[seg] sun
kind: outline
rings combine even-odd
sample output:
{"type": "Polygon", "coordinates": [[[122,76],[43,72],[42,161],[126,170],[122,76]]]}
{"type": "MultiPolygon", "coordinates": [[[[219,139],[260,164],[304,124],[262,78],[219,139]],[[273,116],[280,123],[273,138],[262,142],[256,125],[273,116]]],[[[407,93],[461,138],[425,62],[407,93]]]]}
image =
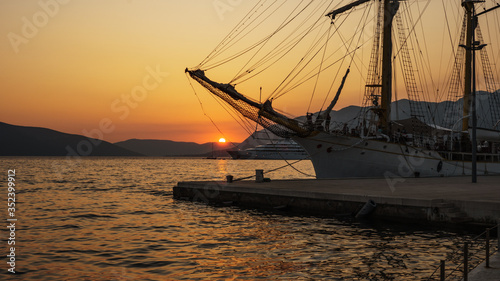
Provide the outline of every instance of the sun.
{"type": "Polygon", "coordinates": [[[219,143],[225,143],[226,142],[225,138],[220,138],[219,141],[219,143]]]}

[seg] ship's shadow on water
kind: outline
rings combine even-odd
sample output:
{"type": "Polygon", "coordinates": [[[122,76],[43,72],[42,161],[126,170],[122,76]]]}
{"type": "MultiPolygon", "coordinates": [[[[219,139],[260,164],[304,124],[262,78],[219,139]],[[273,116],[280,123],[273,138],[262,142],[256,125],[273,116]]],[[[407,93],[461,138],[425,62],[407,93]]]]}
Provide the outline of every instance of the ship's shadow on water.
{"type": "MultiPolygon", "coordinates": [[[[24,280],[256,280],[423,280],[429,276],[443,258],[460,248],[462,240],[471,237],[473,233],[441,230],[435,226],[400,224],[354,219],[352,214],[321,216],[300,215],[285,209],[262,210],[248,209],[236,206],[216,206],[195,202],[172,200],[172,186],[177,182],[195,178],[207,180],[224,178],[224,174],[247,175],[258,166],[268,170],[283,165],[282,161],[251,162],[224,160],[225,171],[218,170],[219,162],[200,159],[166,159],[134,158],[82,159],[77,170],[63,175],[63,181],[53,181],[56,176],[50,167],[64,158],[3,158],[0,166],[16,169],[16,181],[19,185],[16,232],[16,276],[24,280]],[[182,167],[189,167],[189,173],[184,173],[182,167]],[[30,184],[24,184],[24,179],[29,179],[30,184]]],[[[270,174],[274,178],[289,178],[291,170],[270,174]]],[[[1,233],[5,238],[8,232],[4,228],[1,233]]],[[[309,164],[303,169],[312,169],[309,164]]]]}

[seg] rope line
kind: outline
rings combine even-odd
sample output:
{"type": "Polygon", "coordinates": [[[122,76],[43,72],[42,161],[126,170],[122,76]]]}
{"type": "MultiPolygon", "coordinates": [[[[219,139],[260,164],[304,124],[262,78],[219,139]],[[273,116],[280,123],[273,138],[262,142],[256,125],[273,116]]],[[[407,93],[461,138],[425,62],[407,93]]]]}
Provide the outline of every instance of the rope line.
{"type": "MultiPolygon", "coordinates": [[[[203,113],[211,122],[220,134],[226,139],[227,139],[223,132],[220,129],[213,120],[206,112],[200,98],[195,89],[191,81],[187,75],[186,73],[186,76],[191,87],[199,103],[203,113]]],[[[230,140],[231,145],[235,148],[237,148],[237,146],[231,141],[230,140]]]]}

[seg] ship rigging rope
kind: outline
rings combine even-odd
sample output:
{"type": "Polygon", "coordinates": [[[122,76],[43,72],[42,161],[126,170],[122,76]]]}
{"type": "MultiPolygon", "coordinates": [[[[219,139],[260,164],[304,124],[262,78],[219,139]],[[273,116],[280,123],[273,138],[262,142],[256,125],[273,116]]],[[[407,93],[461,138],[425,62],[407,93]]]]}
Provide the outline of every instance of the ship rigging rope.
{"type": "MultiPolygon", "coordinates": [[[[235,76],[229,83],[233,84],[238,79],[239,79],[247,74],[251,72],[251,70],[257,68],[256,65],[260,62],[258,62],[253,66],[243,73],[243,72],[246,67],[257,55],[265,46],[270,40],[272,38],[284,27],[289,23],[305,9],[309,4],[301,11],[294,17],[290,20],[289,21],[289,17],[293,14],[295,10],[299,8],[300,4],[301,3],[299,3],[292,12],[285,19],[280,25],[277,30],[276,30],[263,40],[263,42],[260,47],[255,53],[240,70],[241,71],[237,72],[235,76]]],[[[260,60],[263,65],[262,60],[263,62],[265,57],[260,60]]],[[[284,43],[285,41],[284,39],[280,44],[280,45],[284,43]]],[[[280,7],[285,3],[284,1],[280,7]]],[[[276,48],[280,47],[278,45],[276,48]]],[[[291,35],[287,36],[290,37],[291,35]]],[[[310,4],[312,3],[311,1],[310,4]]]]}
{"type": "MultiPolygon", "coordinates": [[[[457,55],[455,51],[450,25],[450,21],[448,17],[448,10],[445,5],[445,1],[441,1],[444,15],[445,23],[445,28],[443,29],[443,33],[441,45],[441,57],[443,57],[444,49],[445,44],[444,43],[446,36],[444,36],[444,35],[446,31],[451,45],[452,58],[455,58],[457,55]]],[[[437,89],[436,100],[443,100],[443,98],[446,94],[446,88],[449,87],[445,84],[442,88],[441,95],[438,88],[438,91],[437,89]]],[[[443,60],[440,60],[440,64],[438,74],[438,79],[436,80],[440,81],[441,79],[442,68],[443,64],[443,60]]],[[[448,69],[453,69],[452,64],[453,66],[453,61],[450,61],[448,67],[445,68],[448,69]]],[[[448,74],[442,76],[448,77],[448,74]]]]}
{"type": "MultiPolygon", "coordinates": [[[[410,30],[410,31],[407,35],[407,36],[403,42],[401,42],[401,45],[407,44],[406,43],[409,38],[410,38],[411,34],[415,33],[415,29],[418,23],[420,22],[423,15],[428,7],[430,3],[430,0],[428,0],[423,10],[420,12],[419,17],[418,16],[416,23],[415,21],[413,25],[410,30]]],[[[402,48],[401,46],[397,52],[396,52],[394,56],[397,56],[401,50],[402,48]]],[[[407,14],[410,16],[411,18],[411,14],[407,14]]],[[[409,8],[410,7],[406,8],[409,9],[409,8]]]]}
{"type": "MultiPolygon", "coordinates": [[[[456,47],[459,43],[458,41],[460,37],[459,35],[454,41],[453,36],[451,29],[451,17],[447,14],[451,10],[457,10],[459,7],[452,7],[450,8],[445,5],[445,1],[441,1],[443,8],[444,17],[446,25],[446,30],[448,34],[448,37],[450,45],[450,49],[452,53],[451,59],[447,67],[446,66],[446,71],[443,77],[451,77],[454,70],[454,66],[456,63],[457,57],[461,51],[457,52],[456,47]]],[[[452,81],[448,80],[441,90],[442,96],[437,96],[438,100],[443,100],[447,92],[449,96],[451,91],[448,89],[452,86],[452,81]]],[[[465,25],[465,18],[463,17],[459,17],[461,22],[465,25]]],[[[442,51],[445,44],[441,44],[442,51]]],[[[441,74],[441,67],[439,72],[441,74]]],[[[443,42],[445,37],[443,36],[443,42]]]]}
{"type": "MultiPolygon", "coordinates": [[[[284,89],[277,93],[272,97],[275,100],[280,97],[300,86],[316,76],[314,68],[307,73],[300,79],[296,79],[298,75],[307,65],[306,65],[299,71],[300,72],[288,81],[287,86],[289,88],[284,89]],[[296,83],[290,86],[291,82],[297,80],[299,80],[296,83]]],[[[358,47],[348,52],[342,57],[323,68],[321,71],[324,71],[335,65],[340,62],[341,66],[346,57],[350,56],[354,56],[357,50],[361,48],[365,44],[369,41],[361,43],[358,42],[358,47]]],[[[339,47],[336,51],[332,52],[326,59],[327,60],[334,56],[337,51],[339,51],[345,47],[347,41],[352,42],[356,36],[355,34],[347,40],[342,38],[342,34],[338,31],[344,23],[348,16],[337,26],[335,32],[331,35],[338,34],[342,40],[344,45],[339,47]]],[[[366,20],[361,30],[364,30],[368,23],[368,14],[366,20]]],[[[332,83],[334,83],[336,79],[333,79],[332,83]]],[[[359,38],[361,39],[361,33],[359,38]]]]}
{"type": "MultiPolygon", "coordinates": [[[[318,28],[318,22],[324,17],[320,17],[310,27],[306,32],[302,32],[303,34],[296,37],[292,40],[287,40],[293,35],[290,35],[277,46],[280,46],[286,43],[287,45],[279,49],[273,51],[265,56],[252,67],[240,75],[235,77],[230,83],[234,85],[236,82],[241,83],[251,78],[250,77],[242,81],[236,81],[250,73],[257,68],[274,59],[278,56],[280,57],[275,62],[281,59],[289,52],[313,30],[318,28]]],[[[313,3],[313,1],[311,1],[289,20],[281,24],[279,28],[270,35],[248,48],[233,55],[228,58],[214,64],[204,67],[205,70],[219,66],[232,60],[248,52],[262,44],[264,44],[279,31],[288,25],[304,11],[307,7],[313,3]]],[[[294,32],[296,33],[314,13],[318,12],[322,5],[318,5],[304,21],[304,22],[297,27],[294,32]]],[[[223,48],[213,53],[217,55],[228,48],[223,48]]],[[[273,65],[271,64],[266,68],[251,76],[253,77],[273,65]]],[[[206,62],[211,60],[210,58],[199,65],[199,68],[203,66],[206,62]]],[[[330,9],[328,7],[324,12],[330,9]]],[[[228,37],[234,37],[233,35],[228,37]]],[[[226,43],[222,43],[223,46],[226,43]]],[[[294,11],[298,8],[296,7],[294,11]]]]}
{"type": "MultiPolygon", "coordinates": [[[[487,24],[487,30],[489,39],[490,38],[495,38],[493,37],[492,36],[491,29],[489,24],[487,24]]],[[[496,64],[495,66],[496,58],[496,54],[493,52],[491,52],[493,64],[494,65],[494,69],[496,69],[496,64]]],[[[491,21],[488,18],[489,14],[488,13],[484,15],[486,19],[486,23],[488,23],[491,21]]],[[[496,77],[495,78],[498,82],[498,77],[496,77]]],[[[498,21],[498,15],[496,14],[497,17],[496,18],[498,21]]]]}
{"type": "Polygon", "coordinates": [[[253,126],[249,120],[244,118],[237,110],[223,102],[218,98],[210,93],[209,97],[210,96],[228,113],[238,124],[241,127],[250,135],[252,134],[253,126]],[[232,111],[233,113],[230,112],[232,111]]]}
{"type": "MultiPolygon", "coordinates": [[[[265,173],[269,173],[285,168],[289,166],[296,170],[297,171],[304,174],[305,175],[311,177],[316,177],[313,175],[306,174],[296,169],[295,168],[293,165],[307,159],[307,158],[304,159],[300,159],[294,162],[290,163],[287,160],[287,164],[264,172],[265,173]]],[[[249,176],[235,179],[234,178],[233,182],[248,179],[255,177],[255,175],[253,175],[249,176]]]]}
{"type": "MultiPolygon", "coordinates": [[[[302,7],[300,11],[296,14],[291,13],[278,28],[278,29],[257,43],[225,59],[210,65],[206,64],[212,61],[236,42],[233,41],[239,41],[238,37],[248,29],[252,29],[244,35],[246,35],[257,27],[250,27],[259,19],[252,16],[263,6],[262,2],[257,3],[253,9],[247,15],[233,30],[212,52],[197,68],[203,67],[206,70],[219,66],[245,54],[260,46],[256,53],[252,57],[230,82],[232,84],[241,83],[261,73],[286,55],[314,29],[319,28],[318,24],[323,17],[318,18],[301,36],[290,39],[291,35],[284,39],[278,46],[284,46],[276,50],[276,49],[271,52],[258,61],[245,72],[242,72],[249,63],[272,37],[295,19],[313,3],[311,0],[306,6],[302,7]],[[265,66],[264,70],[259,70],[258,73],[252,73],[257,67],[265,66]],[[241,80],[241,79],[251,73],[251,77],[241,80]],[[267,66],[264,65],[274,59],[277,59],[267,66]]],[[[288,87],[293,80],[296,84],[287,89],[281,89],[281,93],[275,91],[280,90],[281,83],[274,92],[272,92],[268,99],[275,99],[281,96],[309,80],[315,76],[307,77],[302,78],[297,84],[295,79],[305,68],[317,54],[315,54],[295,76],[287,83],[282,87],[288,87]]],[[[290,74],[297,70],[300,65],[304,63],[303,61],[306,56],[312,52],[320,41],[316,41],[304,58],[297,64],[297,67],[292,70],[290,74]]],[[[275,13],[279,6],[256,25],[258,26],[275,13]]],[[[326,67],[317,69],[317,72],[322,72],[335,64],[336,62],[326,67]]],[[[310,16],[321,9],[322,3],[312,11],[310,16]]],[[[272,8],[274,3],[264,9],[261,15],[272,8]]],[[[297,33],[302,24],[293,31],[297,33]]],[[[299,6],[292,10],[295,12],[299,6]]],[[[346,55],[351,55],[355,53],[352,52],[346,55]]],[[[289,76],[283,80],[287,81],[289,76]]],[[[330,9],[328,7],[325,12],[330,9]]]]}
{"type": "Polygon", "coordinates": [[[431,115],[430,118],[434,120],[433,113],[427,108],[422,108],[420,102],[420,96],[423,95],[423,100],[430,100],[430,95],[427,87],[435,85],[430,64],[429,54],[426,43],[425,36],[423,45],[426,49],[427,57],[426,60],[422,51],[422,47],[416,35],[416,28],[419,23],[422,28],[422,18],[428,7],[431,2],[428,0],[422,10],[416,1],[416,4],[419,12],[418,18],[414,20],[410,11],[410,4],[403,1],[404,9],[400,7],[400,11],[395,17],[399,31],[400,43],[399,47],[395,53],[394,58],[399,57],[405,83],[407,90],[406,90],[410,103],[412,115],[417,116],[425,122],[427,118],[424,112],[426,111],[431,115]],[[423,82],[425,80],[424,73],[418,69],[426,69],[431,82],[430,84],[423,82]],[[409,32],[406,34],[404,25],[408,26],[409,32]],[[412,48],[409,47],[410,43],[412,48]]]}
{"type": "MultiPolygon", "coordinates": [[[[252,121],[249,120],[243,117],[240,112],[239,112],[234,108],[223,102],[217,97],[211,94],[208,96],[211,96],[229,115],[236,121],[238,125],[244,129],[249,135],[252,135],[254,128],[252,121]]],[[[205,111],[203,106],[199,97],[195,91],[195,94],[202,108],[203,113],[207,116],[216,127],[220,133],[220,130],[215,123],[208,115],[205,111]]],[[[188,78],[188,79],[192,87],[193,87],[189,77],[188,78]]],[[[204,90],[206,90],[210,93],[211,92],[206,89],[204,90]]],[[[234,147],[238,147],[237,146],[233,144],[234,147]]]]}
{"type": "MultiPolygon", "coordinates": [[[[496,39],[496,42],[490,45],[499,46],[500,44],[499,39],[500,39],[497,35],[496,37],[492,36],[492,32],[490,30],[491,28],[489,23],[490,21],[490,15],[495,18],[490,22],[495,22],[494,26],[496,26],[497,28],[496,33],[494,29],[493,34],[499,34],[498,28],[499,26],[500,28],[500,22],[499,17],[500,13],[496,12],[498,13],[488,14],[488,13],[484,15],[486,20],[488,33],[488,37],[489,37],[491,41],[494,37],[496,39]]],[[[498,54],[496,54],[492,51],[491,53],[492,57],[492,61],[494,72],[495,73],[497,74],[495,78],[496,81],[500,81],[500,76],[498,76],[499,72],[497,67],[500,63],[500,47],[499,50],[498,54]]],[[[500,6],[500,3],[495,3],[500,6]]],[[[490,49],[492,49],[491,46],[490,49]]]]}
{"type": "MultiPolygon", "coordinates": [[[[405,9],[400,8],[400,12],[394,17],[397,24],[398,31],[398,35],[400,42],[399,50],[398,50],[394,59],[398,56],[409,102],[411,116],[419,119],[424,122],[426,122],[426,116],[424,108],[423,109],[420,102],[419,104],[421,93],[425,93],[423,83],[418,84],[417,81],[416,76],[418,76],[418,81],[421,82],[423,78],[418,71],[422,66],[419,66],[417,58],[422,58],[422,56],[418,56],[415,52],[416,51],[410,52],[410,47],[414,50],[421,50],[420,44],[416,38],[416,42],[412,42],[411,35],[415,30],[417,23],[412,20],[410,13],[404,13],[404,10],[408,11],[408,7],[406,5],[405,9]],[[404,20],[408,23],[413,25],[412,30],[407,36],[404,20]]],[[[426,64],[422,62],[422,65],[426,64]]]]}
{"type": "Polygon", "coordinates": [[[243,73],[238,79],[252,72],[256,69],[264,65],[274,59],[274,61],[256,73],[249,77],[241,81],[238,81],[238,83],[242,83],[256,76],[269,68],[279,61],[288,54],[310,33],[315,29],[319,28],[318,21],[312,24],[310,28],[304,31],[299,32],[300,27],[304,26],[309,18],[312,17],[315,12],[318,12],[319,7],[310,13],[302,23],[298,25],[293,32],[279,43],[274,50],[269,53],[257,62],[249,69],[248,68],[247,73],[243,73]],[[299,33],[295,38],[290,39],[294,33],[299,33]],[[283,45],[283,47],[279,47],[283,45]]]}
{"type": "MultiPolygon", "coordinates": [[[[283,168],[287,166],[289,166],[296,171],[306,176],[311,177],[315,177],[315,175],[311,175],[301,171],[292,165],[301,161],[306,160],[312,158],[308,155],[306,158],[300,159],[292,164],[286,159],[284,157],[278,149],[278,153],[282,159],[283,160],[285,161],[287,165],[284,165],[283,168]]],[[[265,130],[266,135],[267,135],[269,140],[274,144],[271,137],[270,136],[268,130],[265,130]]],[[[275,169],[276,170],[271,170],[273,171],[277,170],[275,169]]]]}
{"type": "MultiPolygon", "coordinates": [[[[201,101],[191,81],[186,72],[186,76],[193,91],[199,103],[203,113],[211,122],[219,132],[226,140],[228,139],[216,124],[211,117],[207,114],[201,101]]],[[[230,140],[231,145],[236,148],[238,147],[231,141],[230,140]]]]}
{"type": "MultiPolygon", "coordinates": [[[[280,155],[286,163],[287,164],[265,172],[268,173],[276,171],[285,168],[289,166],[290,167],[296,171],[306,176],[311,177],[316,177],[313,175],[311,175],[301,171],[295,167],[293,165],[300,162],[304,160],[310,159],[310,156],[306,157],[307,158],[300,159],[292,163],[288,162],[280,153],[280,155]]],[[[206,116],[221,134],[225,139],[227,139],[224,134],[209,115],[207,114],[201,101],[187,73],[186,72],[186,76],[193,91],[199,103],[204,115],[206,116]]],[[[236,179],[233,181],[238,181],[251,178],[254,177],[253,175],[251,176],[236,179]]],[[[234,143],[230,141],[231,145],[235,148],[239,148],[234,143]]],[[[271,139],[267,130],[265,130],[266,134],[267,134],[269,139],[271,139]]],[[[219,102],[218,100],[219,104],[222,104],[219,102]]],[[[231,116],[234,118],[232,115],[231,116]]]]}
{"type": "MultiPolygon", "coordinates": [[[[312,54],[316,47],[320,44],[321,40],[325,35],[325,32],[318,40],[314,40],[309,49],[300,59],[288,74],[270,95],[267,100],[276,99],[282,95],[278,94],[295,79],[302,71],[316,56],[321,50],[321,48],[313,54],[309,60],[305,64],[301,69],[300,67],[304,62],[307,57],[312,54]],[[297,72],[290,80],[290,77],[297,71],[297,72]],[[298,71],[296,70],[300,68],[298,71]]],[[[324,18],[320,17],[310,26],[304,34],[299,40],[300,42],[308,36],[313,30],[317,28],[317,24],[324,18]]],[[[323,12],[324,14],[330,9],[327,7],[323,12]]]]}
{"type": "Polygon", "coordinates": [[[328,43],[330,39],[331,30],[333,25],[333,19],[332,21],[328,28],[328,33],[327,35],[325,44],[322,47],[323,51],[322,58],[319,65],[318,72],[316,76],[316,80],[314,85],[307,110],[307,112],[310,112],[310,108],[313,101],[314,97],[317,87],[321,72],[321,71],[326,53],[326,52],[328,48],[328,43]]]}
{"type": "MultiPolygon", "coordinates": [[[[280,97],[300,86],[305,83],[316,76],[315,75],[314,73],[313,75],[306,77],[302,80],[291,86],[282,92],[278,95],[272,98],[275,100],[280,97]]],[[[358,49],[361,47],[359,47],[354,50],[345,54],[345,55],[332,63],[326,66],[323,70],[324,71],[332,67],[338,63],[342,61],[347,57],[348,57],[354,52],[358,49]]],[[[307,73],[310,74],[311,72],[307,73]]]]}
{"type": "MultiPolygon", "coordinates": [[[[357,40],[356,46],[363,45],[360,43],[364,32],[364,30],[367,24],[369,16],[368,9],[365,9],[363,16],[364,20],[360,21],[355,31],[359,30],[360,31],[353,34],[359,33],[358,42],[357,40]],[[363,23],[363,26],[360,25],[363,23]]],[[[341,66],[337,70],[335,77],[330,85],[330,87],[324,99],[320,109],[320,113],[322,111],[325,105],[328,100],[333,88],[334,84],[337,79],[343,64],[344,60],[342,60],[341,66]]],[[[350,69],[353,62],[360,73],[361,73],[360,69],[354,61],[358,48],[354,49],[351,53],[351,60],[347,68],[350,69]]],[[[339,36],[342,41],[344,48],[345,46],[348,53],[352,46],[354,39],[354,35],[348,47],[346,47],[347,43],[346,42],[341,34],[339,32],[339,36]]]]}
{"type": "MultiPolygon", "coordinates": [[[[313,46],[311,46],[310,50],[306,53],[292,70],[271,94],[268,98],[275,100],[280,97],[313,78],[317,75],[314,68],[303,76],[303,78],[299,79],[294,85],[290,86],[293,81],[297,80],[297,78],[318,54],[321,50],[321,48],[314,53],[308,61],[299,69],[300,65],[304,62],[304,60],[314,49],[318,45],[321,40],[316,40],[313,46]],[[298,69],[297,73],[291,77],[291,75],[298,69]]],[[[324,71],[339,62],[342,61],[353,52],[357,50],[353,50],[352,52],[349,52],[339,59],[331,64],[319,70],[320,72],[324,71]]],[[[330,37],[337,33],[338,30],[346,20],[345,18],[335,31],[330,37]]],[[[335,54],[337,52],[334,52],[327,57],[327,60],[335,54]]],[[[340,46],[337,50],[338,51],[344,46],[340,46]]]]}
{"type": "MultiPolygon", "coordinates": [[[[259,41],[248,47],[240,51],[233,55],[205,67],[203,69],[208,70],[220,66],[242,56],[267,41],[272,34],[265,37],[259,41]]],[[[257,18],[265,13],[261,13],[258,17],[251,22],[246,24],[244,23],[241,25],[245,27],[239,33],[234,35],[232,39],[225,43],[226,46],[217,52],[217,56],[222,53],[226,51],[233,46],[238,43],[240,39],[237,40],[235,39],[240,38],[240,34],[247,28],[252,26],[250,25],[257,20],[257,18]],[[236,40],[230,44],[232,40],[236,40]]],[[[247,36],[258,27],[265,21],[271,17],[273,13],[277,11],[279,7],[276,9],[259,23],[254,26],[256,27],[251,28],[248,32],[241,36],[241,38],[245,38],[247,36]]],[[[271,8],[271,4],[264,12],[271,8]]],[[[211,60],[215,59],[216,55],[210,59],[211,60]]],[[[198,68],[202,68],[201,64],[198,68]]],[[[274,33],[279,32],[275,31],[274,33]]]]}
{"type": "MultiPolygon", "coordinates": [[[[251,26],[246,22],[252,18],[252,14],[257,14],[259,8],[263,6],[263,2],[266,0],[260,0],[247,14],[233,29],[216,47],[196,68],[200,68],[211,60],[212,60],[229,47],[227,45],[237,38],[237,36],[243,32],[247,28],[251,26]],[[238,30],[241,28],[241,31],[238,30]]],[[[264,14],[265,13],[259,13],[256,19],[264,14]]],[[[267,8],[269,9],[272,5],[267,8]]],[[[265,8],[264,12],[267,10],[265,8]]],[[[273,4],[277,2],[275,1],[273,4]]]]}
{"type": "MultiPolygon", "coordinates": [[[[433,89],[437,89],[437,88],[433,73],[431,70],[431,60],[429,56],[430,53],[428,47],[426,36],[423,36],[423,45],[426,52],[422,53],[422,48],[418,38],[415,33],[414,37],[419,50],[420,56],[414,55],[416,57],[420,57],[420,62],[421,66],[417,69],[427,69],[427,73],[432,74],[428,76],[430,80],[430,84],[425,82],[424,72],[418,71],[417,74],[420,83],[420,87],[423,91],[424,95],[424,100],[431,101],[431,92],[437,92],[434,90],[429,91],[428,87],[432,86],[433,89]],[[426,59],[423,58],[425,53],[426,59]]],[[[416,4],[421,12],[419,17],[417,20],[416,24],[419,23],[422,30],[424,30],[423,22],[421,18],[423,14],[427,9],[431,1],[429,0],[426,4],[422,10],[418,1],[416,4]]],[[[428,111],[430,114],[431,120],[435,120],[435,115],[428,107],[428,111]]],[[[411,19],[411,14],[409,14],[409,18],[411,19]]],[[[415,48],[414,51],[415,54],[415,48]]],[[[418,65],[418,59],[417,62],[418,65]]]]}
{"type": "MultiPolygon", "coordinates": [[[[272,37],[287,26],[303,12],[309,5],[313,3],[313,0],[311,0],[302,10],[297,13],[294,17],[280,25],[280,27],[269,35],[265,37],[256,43],[245,49],[231,56],[213,64],[203,67],[206,71],[207,70],[214,68],[229,62],[249,52],[260,45],[265,43],[272,37]]],[[[267,8],[255,19],[249,23],[243,22],[241,25],[245,27],[239,33],[232,36],[233,38],[226,43],[221,44],[226,46],[217,52],[215,56],[211,56],[213,57],[208,60],[212,60],[221,53],[227,50],[231,47],[235,45],[240,39],[230,45],[228,44],[233,40],[239,38],[240,34],[247,28],[251,27],[257,18],[264,14],[267,10],[271,8],[272,4],[267,8]]],[[[268,19],[277,11],[279,10],[279,6],[269,15],[257,24],[241,37],[242,38],[247,36],[258,27],[264,23],[268,19]]],[[[196,68],[200,68],[205,64],[201,64],[196,68]]],[[[284,1],[282,5],[285,3],[284,1]]]]}
{"type": "MultiPolygon", "coordinates": [[[[233,55],[207,66],[203,67],[205,70],[209,70],[217,67],[227,63],[244,55],[265,42],[269,39],[266,36],[265,38],[257,42],[252,45],[233,55]]],[[[234,45],[240,41],[238,39],[237,41],[231,44],[220,50],[218,54],[223,52],[227,50],[234,45]]],[[[258,25],[249,31],[244,35],[241,37],[243,38],[253,31],[255,29],[259,26],[258,25]]],[[[198,68],[202,68],[201,64],[198,68]]]]}

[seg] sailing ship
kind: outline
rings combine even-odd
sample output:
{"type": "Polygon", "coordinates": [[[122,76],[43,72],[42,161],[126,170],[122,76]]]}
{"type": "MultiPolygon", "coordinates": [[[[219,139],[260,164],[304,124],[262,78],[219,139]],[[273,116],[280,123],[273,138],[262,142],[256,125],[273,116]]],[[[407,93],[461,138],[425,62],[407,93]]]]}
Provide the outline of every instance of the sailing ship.
{"type": "MultiPolygon", "coordinates": [[[[264,10],[262,0],[204,61],[194,68],[186,68],[186,73],[212,94],[223,100],[229,108],[281,137],[291,138],[306,150],[311,160],[318,178],[369,177],[426,177],[486,174],[500,174],[500,93],[495,88],[494,78],[496,74],[488,57],[478,18],[498,8],[498,3],[488,8],[484,2],[475,0],[457,1],[464,15],[458,40],[450,40],[454,46],[451,76],[447,90],[450,107],[444,113],[434,112],[422,102],[425,96],[431,96],[419,80],[434,67],[433,62],[414,63],[429,55],[422,55],[423,43],[416,38],[426,8],[405,0],[356,0],[348,3],[332,1],[300,1],[278,25],[276,29],[248,47],[221,58],[223,54],[245,37],[251,37],[252,23],[262,23],[281,11],[282,6],[273,6],[278,0],[264,10]],[[326,92],[329,97],[335,83],[339,87],[329,106],[314,113],[307,113],[305,118],[294,118],[274,108],[273,102],[303,85],[309,85],[313,96],[318,92],[320,76],[333,80],[326,92]],[[340,97],[352,68],[359,69],[366,69],[367,77],[364,81],[363,103],[357,118],[342,124],[331,119],[331,113],[340,97]],[[285,77],[264,102],[242,94],[240,89],[251,91],[240,84],[271,70],[276,62],[284,62],[292,71],[284,71],[285,77]],[[391,107],[398,93],[394,87],[397,77],[403,78],[410,105],[410,118],[399,120],[391,107]],[[490,116],[477,118],[476,101],[478,93],[476,86],[476,52],[480,57],[487,94],[481,95],[491,107],[480,112],[490,116]],[[227,83],[218,83],[207,77],[207,72],[245,57],[244,62],[238,67],[234,78],[227,83]],[[366,36],[373,42],[369,57],[369,64],[358,63],[360,49],[366,44],[366,36]],[[331,47],[335,33],[346,55],[336,58],[328,52],[338,53],[340,48],[331,47]],[[339,31],[343,26],[354,31],[351,38],[339,31]],[[298,50],[306,51],[294,61],[288,56],[298,50]],[[402,75],[395,75],[396,62],[400,63],[402,75]],[[289,35],[275,39],[284,30],[292,31],[289,35]],[[348,23],[347,17],[356,15],[358,20],[348,23]],[[367,28],[368,19],[373,19],[373,28],[367,28]],[[484,11],[477,13],[476,5],[481,5],[484,11]],[[416,15],[410,11],[418,6],[416,15]],[[298,22],[297,26],[290,27],[292,22],[298,22]],[[300,48],[306,41],[308,48],[300,48]],[[312,24],[305,23],[312,18],[312,24]]],[[[433,96],[443,96],[434,90],[433,96]]]]}

